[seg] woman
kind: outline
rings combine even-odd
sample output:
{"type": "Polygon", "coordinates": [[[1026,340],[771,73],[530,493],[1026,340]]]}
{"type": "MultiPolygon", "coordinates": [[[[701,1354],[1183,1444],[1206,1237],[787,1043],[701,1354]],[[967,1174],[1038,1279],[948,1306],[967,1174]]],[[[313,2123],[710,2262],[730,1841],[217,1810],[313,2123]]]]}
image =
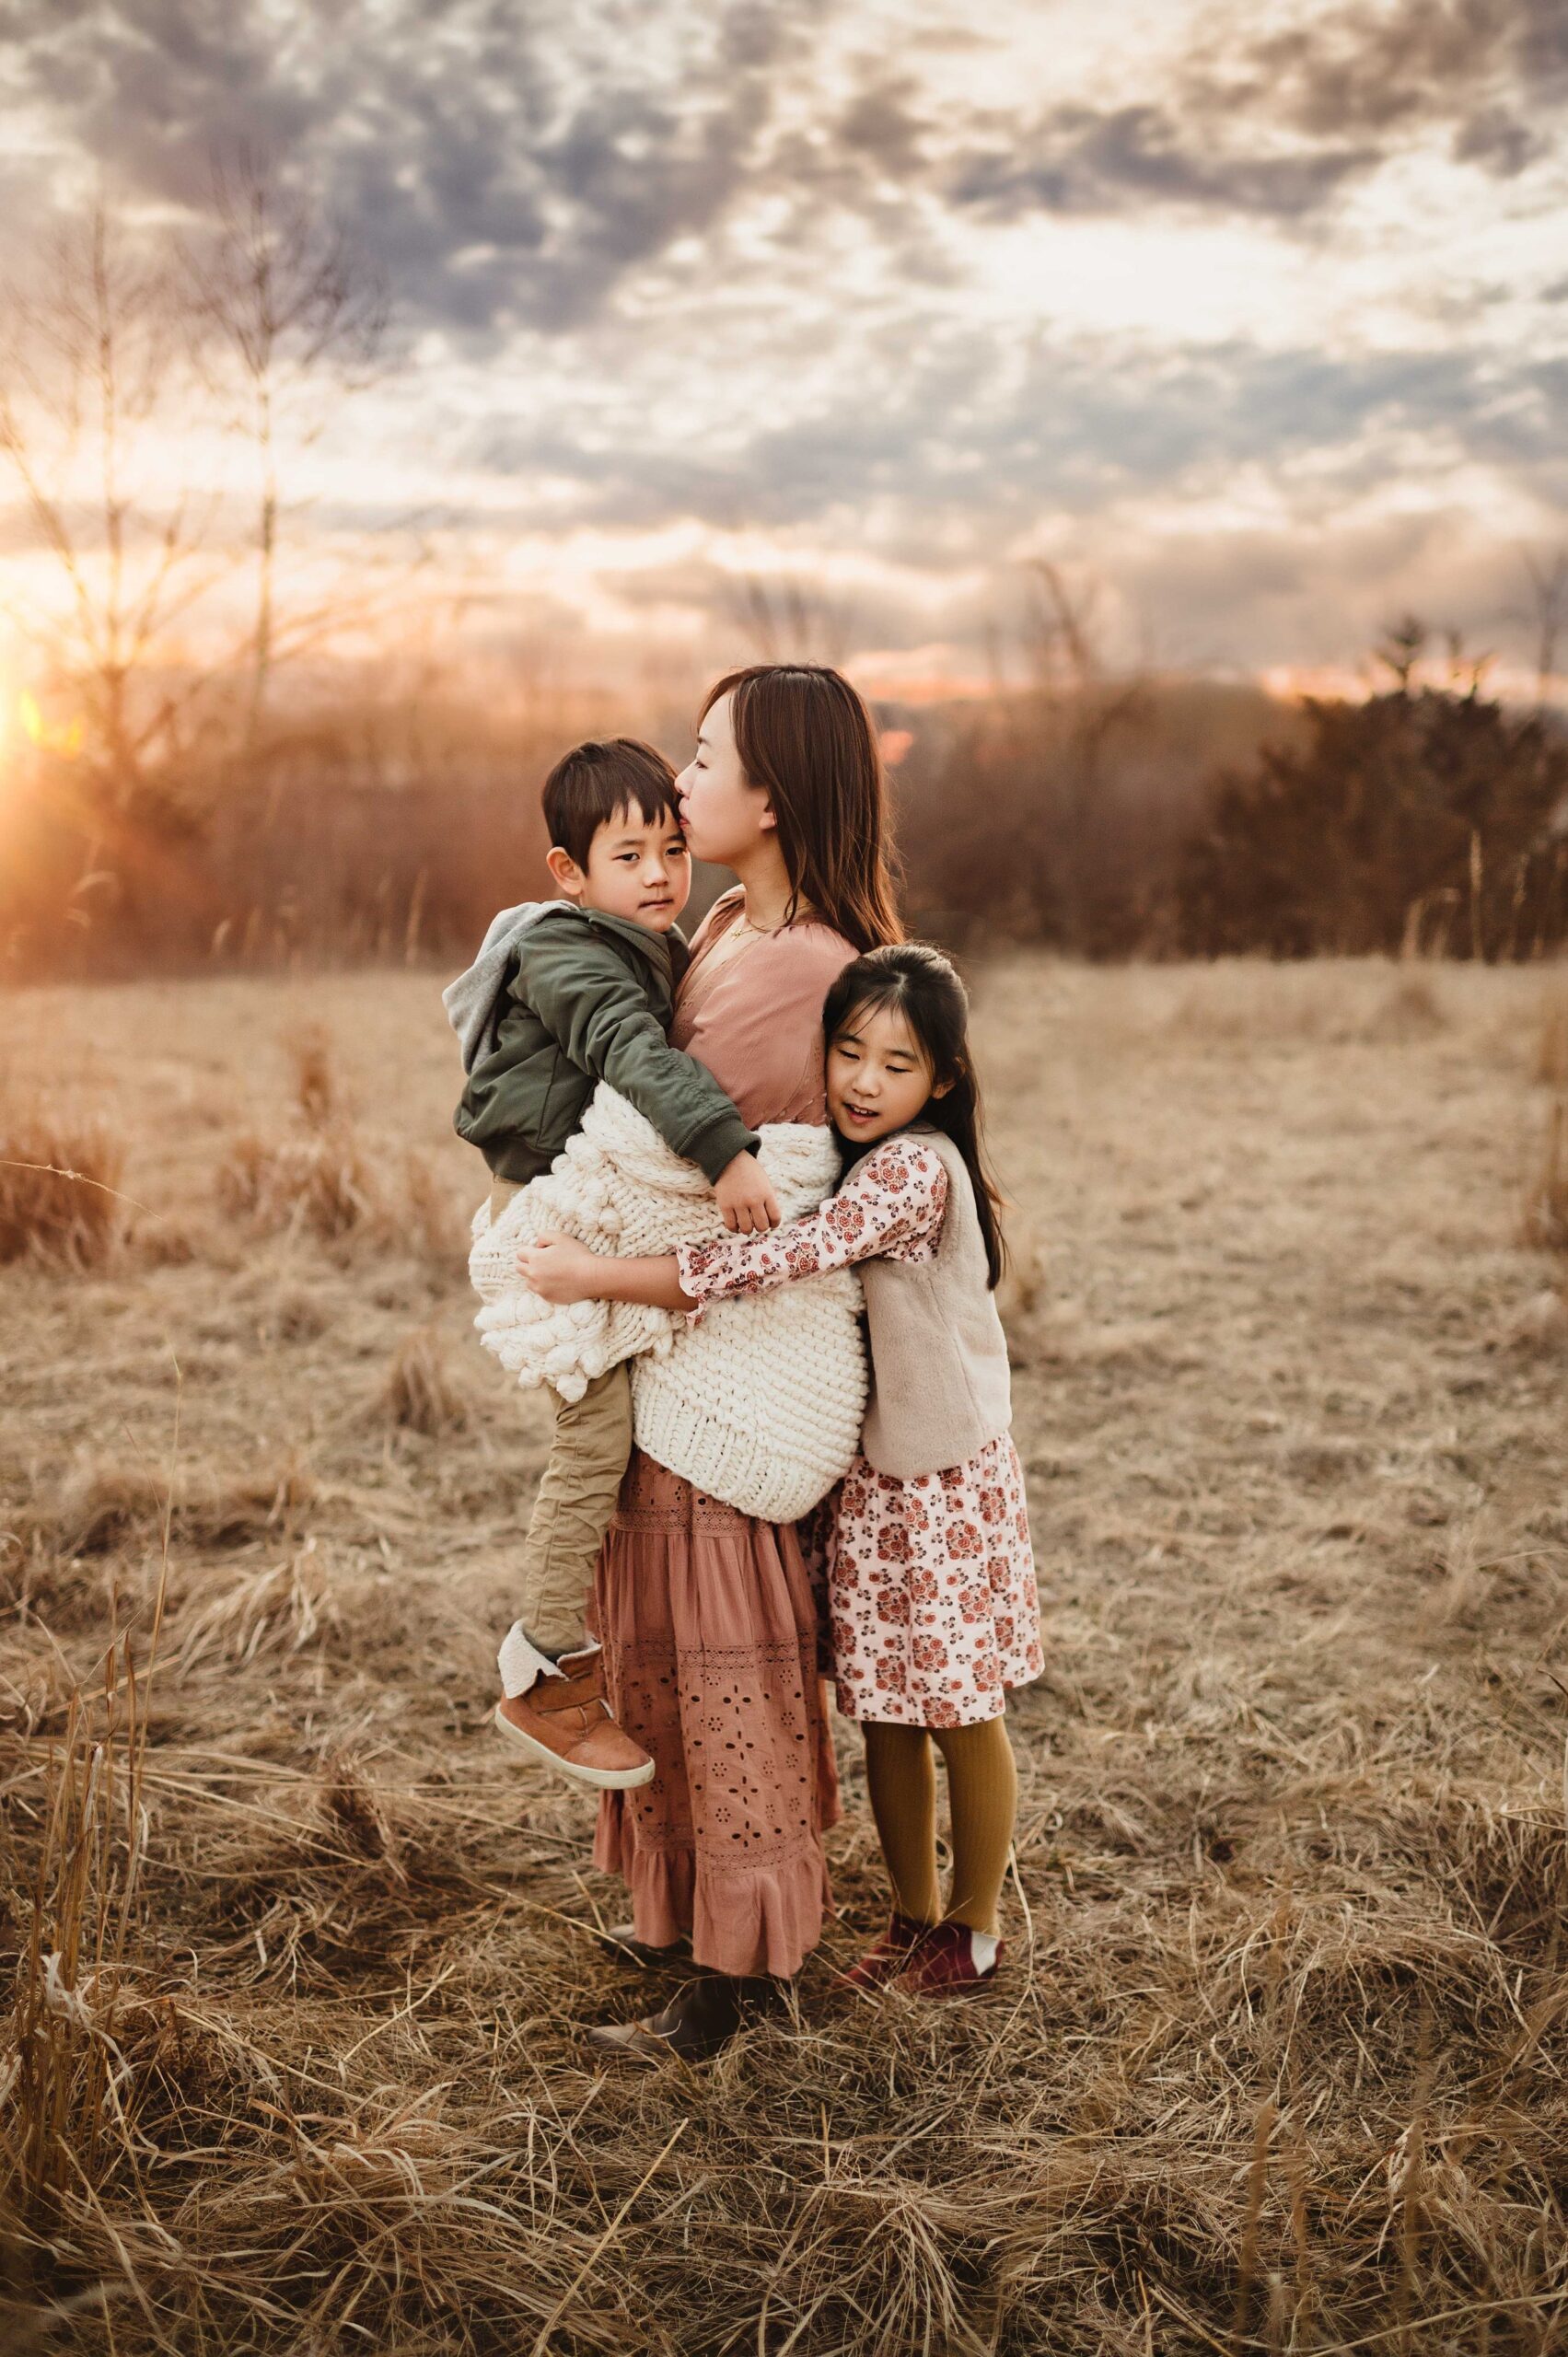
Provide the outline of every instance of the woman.
{"type": "MultiPolygon", "coordinates": [[[[592,2042],[618,2051],[696,2058],[718,2050],[751,2013],[770,2006],[818,1941],[829,1888],[821,1833],[838,1816],[836,1774],[817,1674],[818,1610],[796,1527],[759,1522],[711,1499],[634,1449],[598,1568],[595,1609],[614,1716],[657,1763],[653,1782],[601,1799],[595,1862],[624,1876],[634,1911],[627,1940],[643,1956],[672,1949],[687,1935],[703,1974],[649,2020],[592,2030],[592,2042]]],[[[727,675],[709,692],[693,760],[676,783],[689,843],[695,856],[730,867],[738,878],[697,932],[670,1038],[711,1070],[749,1123],[826,1121],[820,1008],[829,986],[856,954],[902,936],[893,901],[885,795],[874,732],[862,700],[838,673],[821,667],[759,666],[727,675]]]]}

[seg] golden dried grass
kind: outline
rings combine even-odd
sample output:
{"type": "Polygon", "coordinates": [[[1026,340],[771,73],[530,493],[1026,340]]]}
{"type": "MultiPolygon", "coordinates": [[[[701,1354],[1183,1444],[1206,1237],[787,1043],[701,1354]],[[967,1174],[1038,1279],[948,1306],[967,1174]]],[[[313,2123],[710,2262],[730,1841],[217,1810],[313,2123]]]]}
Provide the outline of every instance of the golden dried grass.
{"type": "Polygon", "coordinates": [[[151,1461],[87,1454],[67,1470],[55,1493],[33,1518],[47,1527],[56,1549],[69,1555],[99,1553],[155,1539],[167,1516],[182,1540],[203,1550],[233,1548],[295,1527],[315,1494],[315,1480],[293,1455],[277,1465],[224,1472],[214,1467],[182,1469],[173,1482],[151,1461]]]}
{"type": "Polygon", "coordinates": [[[466,1266],[469,1245],[468,1230],[456,1214],[451,1190],[438,1178],[424,1156],[415,1152],[405,1153],[401,1162],[401,1229],[404,1240],[414,1242],[427,1258],[454,1269],[466,1266]]]}
{"type": "Polygon", "coordinates": [[[292,1655],[311,1643],[326,1625],[335,1625],[340,1616],[313,1537],[280,1563],[242,1570],[181,1617],[178,1667],[183,1677],[209,1659],[227,1660],[240,1666],[250,1664],[269,1646],[292,1655]]]}
{"type": "MultiPolygon", "coordinates": [[[[87,2357],[241,2348],[638,2357],[1021,2357],[1356,2349],[1545,2357],[1568,2305],[1562,2191],[1563,1658],[1568,1542],[1561,1499],[1561,1383],[1537,1353],[1487,1348],[1541,1281],[1510,1240],[1533,1044],[1527,976],[1446,974],[1441,1032],[1379,1037],[1382,968],[1089,973],[1022,959],[980,977],[981,1040],[1008,1181],[1050,1259],[1046,1295],[1016,1326],[1017,1420],[1047,1603],[1047,1672],[1012,1709],[1022,1785],[1005,1980],[962,2009],[853,1998],[832,1976],[875,1926],[885,1897],[851,1733],[839,1729],[850,1809],[830,1845],[840,1907],[785,2017],[699,2073],[609,2074],[580,2044],[586,2022],[649,2008],[670,1983],[607,1955],[593,1933],[624,1900],[587,1865],[587,1805],[508,1763],[484,1725],[544,1416],[473,1357],[470,1419],[430,1451],[377,1429],[384,1373],[415,1314],[454,1345],[470,1313],[459,1263],[338,1261],[284,1227],[226,1262],[72,1283],[24,1267],[5,1302],[0,1521],[24,1533],[39,1603],[0,1631],[12,1724],[0,1741],[12,1841],[0,1859],[0,1940],[17,1966],[0,2067],[22,2071],[0,2116],[0,2288],[13,2328],[87,2357]],[[97,1524],[85,1571],[104,1618],[41,1629],[70,1540],[97,1524]],[[172,1480],[160,1471],[172,1383],[163,1334],[186,1365],[186,1434],[172,1480]],[[273,1510],[292,1452],[299,1488],[273,1510]]],[[[445,1123],[451,1060],[426,983],[376,975],[323,985],[359,1087],[398,1071],[399,1115],[475,1194],[445,1123]]],[[[176,1211],[210,1187],[212,1135],[173,1109],[160,1183],[176,1211]]],[[[188,993],[167,1020],[190,1044],[247,1037],[219,986],[188,993]]],[[[90,1006],[130,1071],[148,1032],[134,991],[90,1006]]],[[[377,1169],[396,1168],[403,1139],[366,1130],[377,1169]]]]}
{"type": "Polygon", "coordinates": [[[1568,1095],[1559,1095],[1550,1104],[1542,1126],[1537,1160],[1527,1182],[1521,1225],[1521,1241],[1534,1248],[1553,1252],[1568,1252],[1568,1095]]]}
{"type": "Polygon", "coordinates": [[[1377,1040],[1402,1041],[1428,1038],[1445,1028],[1447,1019],[1430,970],[1411,969],[1403,971],[1373,1013],[1367,1024],[1365,1037],[1377,1040]]]}
{"type": "Polygon", "coordinates": [[[1559,1089],[1568,1088],[1568,989],[1560,986],[1543,998],[1539,1019],[1534,1075],[1539,1084],[1559,1089]]]}
{"type": "Polygon", "coordinates": [[[122,1144],[99,1126],[67,1132],[41,1112],[8,1116],[0,1109],[0,1265],[29,1259],[50,1265],[83,1271],[106,1260],[124,1230],[126,1206],[120,1190],[125,1155],[122,1144]]]}
{"type": "Polygon", "coordinates": [[[458,1429],[467,1421],[468,1408],[464,1393],[451,1374],[446,1338],[434,1329],[423,1328],[402,1338],[394,1351],[379,1401],[384,1414],[392,1424],[430,1437],[458,1429]]]}
{"type": "Polygon", "coordinates": [[[220,1209],[258,1234],[307,1235],[333,1247],[403,1245],[435,1260],[458,1260],[463,1241],[449,1193],[423,1155],[404,1143],[378,1150],[366,1140],[353,1113],[354,1095],[344,1084],[327,1026],[311,1021],[285,1033],[283,1043],[290,1074],[291,1117],[270,1132],[244,1132],[231,1141],[217,1167],[216,1190],[220,1209]]]}
{"type": "Polygon", "coordinates": [[[336,1243],[359,1231],[384,1225],[387,1214],[381,1189],[361,1141],[352,1130],[332,1129],[268,1138],[250,1132],[236,1139],[219,1167],[216,1182],[219,1205],[227,1215],[244,1221],[258,1233],[304,1231],[325,1242],[336,1243]]]}
{"type": "Polygon", "coordinates": [[[308,1128],[321,1132],[331,1127],[340,1112],[341,1087],[330,1032],[321,1023],[305,1023],[290,1032],[284,1042],[292,1070],[293,1094],[299,1115],[308,1128]]]}
{"type": "Polygon", "coordinates": [[[1532,1295],[1509,1324],[1504,1340],[1518,1349],[1548,1353],[1568,1351],[1568,1288],[1548,1288],[1532,1295]]]}

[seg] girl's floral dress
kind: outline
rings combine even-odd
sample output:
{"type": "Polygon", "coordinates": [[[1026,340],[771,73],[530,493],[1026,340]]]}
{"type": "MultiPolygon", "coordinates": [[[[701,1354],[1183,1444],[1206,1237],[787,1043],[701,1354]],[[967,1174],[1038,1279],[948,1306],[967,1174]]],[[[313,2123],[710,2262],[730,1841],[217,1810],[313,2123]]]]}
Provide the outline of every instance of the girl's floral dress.
{"type": "MultiPolygon", "coordinates": [[[[851,1718],[929,1727],[979,1724],[1002,1713],[1006,1691],[1039,1676],[1043,1666],[1035,1573],[1019,1461],[1009,1433],[1004,1431],[962,1465],[910,1480],[880,1474],[858,1456],[841,1484],[827,1575],[833,1666],[839,1711],[851,1718]]],[[[920,1263],[935,1258],[946,1208],[948,1177],[938,1156],[915,1136],[898,1132],[876,1145],[854,1169],[841,1191],[810,1214],[763,1237],[726,1237],[678,1248],[680,1285],[700,1305],[882,1256],[920,1263]]]]}

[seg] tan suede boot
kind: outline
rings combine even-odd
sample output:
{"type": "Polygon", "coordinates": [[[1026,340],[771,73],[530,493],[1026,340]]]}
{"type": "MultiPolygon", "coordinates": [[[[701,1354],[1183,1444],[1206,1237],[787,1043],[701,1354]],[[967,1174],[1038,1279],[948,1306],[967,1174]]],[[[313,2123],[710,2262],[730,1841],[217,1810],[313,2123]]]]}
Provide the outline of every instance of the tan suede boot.
{"type": "Polygon", "coordinates": [[[525,1692],[503,1699],[494,1713],[498,1732],[538,1762],[556,1770],[573,1781],[594,1789],[629,1789],[652,1780],[656,1763],[612,1718],[604,1693],[602,1654],[597,1647],[561,1657],[554,1675],[540,1675],[525,1692]]]}

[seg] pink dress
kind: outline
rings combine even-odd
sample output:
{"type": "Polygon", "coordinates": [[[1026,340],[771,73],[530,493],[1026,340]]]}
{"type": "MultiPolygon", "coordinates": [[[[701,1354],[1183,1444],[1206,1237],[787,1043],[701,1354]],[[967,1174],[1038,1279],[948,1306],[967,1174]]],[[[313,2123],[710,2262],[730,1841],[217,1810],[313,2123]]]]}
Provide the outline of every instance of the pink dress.
{"type": "MultiPolygon", "coordinates": [[[[594,1860],[628,1883],[637,1937],[660,1946],[689,1931],[696,1961],[725,1973],[793,1975],[817,1943],[830,1896],[821,1835],[839,1817],[836,1772],[818,1673],[819,1608],[796,1527],[763,1524],[699,1492],[634,1449],[598,1565],[594,1610],[615,1715],[657,1763],[651,1783],[601,1797],[594,1860]]],[[[738,892],[722,897],[696,935],[670,1038],[707,1066],[751,1125],[778,1120],[825,1122],[821,1002],[854,949],[830,928],[812,922],[749,940],[738,954],[712,965],[706,956],[743,913],[738,892]]]]}
{"type": "MultiPolygon", "coordinates": [[[[1002,1713],[1006,1691],[1039,1676],[1043,1666],[1035,1573],[1020,1464],[1009,1433],[1003,1432],[963,1464],[911,1480],[880,1474],[858,1456],[840,1489],[828,1586],[838,1707],[851,1718],[926,1727],[980,1724],[1002,1713]]],[[[936,1257],[949,1184],[940,1158],[917,1139],[900,1132],[880,1143],[857,1165],[842,1190],[815,1212],[764,1237],[729,1237],[679,1248],[682,1289],[700,1303],[754,1291],[877,1257],[918,1263],[936,1257]]]]}

